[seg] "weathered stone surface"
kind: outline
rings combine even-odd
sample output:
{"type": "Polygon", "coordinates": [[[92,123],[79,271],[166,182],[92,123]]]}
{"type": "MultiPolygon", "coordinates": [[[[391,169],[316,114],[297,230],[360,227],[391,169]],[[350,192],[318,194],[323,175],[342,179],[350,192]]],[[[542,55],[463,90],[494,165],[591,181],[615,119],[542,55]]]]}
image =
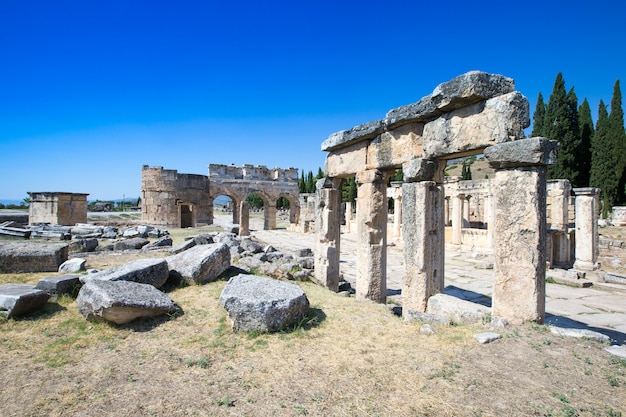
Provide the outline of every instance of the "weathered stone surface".
{"type": "Polygon", "coordinates": [[[405,321],[416,321],[438,325],[445,326],[451,325],[451,321],[449,317],[436,314],[428,313],[412,310],[407,310],[405,313],[403,307],[403,317],[405,321]]]}
{"type": "Polygon", "coordinates": [[[85,271],[86,260],[81,258],[73,258],[69,259],[59,266],[58,272],[67,273],[71,273],[76,272],[85,271]]]}
{"type": "Polygon", "coordinates": [[[79,238],[73,239],[69,246],[69,253],[76,253],[91,252],[95,251],[99,244],[98,239],[94,238],[79,238]]]}
{"type": "Polygon", "coordinates": [[[319,284],[332,291],[337,292],[339,283],[340,238],[341,195],[340,184],[339,180],[321,179],[316,183],[315,216],[315,279],[319,284]]]}
{"type": "Polygon", "coordinates": [[[333,177],[352,174],[353,175],[367,166],[368,143],[366,141],[352,144],[351,146],[335,150],[326,157],[324,168],[324,172],[327,177],[333,177]]]}
{"type": "Polygon", "coordinates": [[[190,239],[185,241],[184,241],[177,245],[173,247],[170,251],[171,253],[176,254],[180,253],[193,247],[197,245],[195,239],[190,239]]]}
{"type": "Polygon", "coordinates": [[[80,280],[80,274],[65,274],[63,275],[54,276],[42,278],[37,284],[36,288],[44,291],[51,296],[56,296],[64,294],[76,294],[81,285],[80,280]]]}
{"type": "Polygon", "coordinates": [[[500,334],[492,332],[485,332],[474,335],[474,339],[479,343],[484,344],[490,343],[501,338],[502,337],[500,334]]]}
{"type": "Polygon", "coordinates": [[[524,138],[524,129],[530,124],[528,100],[521,93],[513,92],[508,94],[501,96],[447,113],[426,124],[423,131],[424,153],[424,158],[431,159],[454,154],[462,154],[497,144],[516,140],[524,138]]]}
{"type": "Polygon", "coordinates": [[[540,137],[524,139],[506,143],[502,143],[488,147],[484,151],[485,158],[489,161],[490,166],[497,169],[503,168],[527,166],[538,165],[547,165],[556,162],[557,152],[560,144],[556,141],[540,137]]]}
{"type": "Polygon", "coordinates": [[[254,254],[259,253],[263,251],[263,245],[250,239],[251,238],[244,238],[242,239],[241,240],[241,247],[242,247],[244,251],[254,254]]]}
{"type": "Polygon", "coordinates": [[[97,273],[81,276],[81,280],[83,283],[94,280],[119,281],[128,281],[152,285],[157,288],[163,286],[167,280],[169,275],[168,264],[165,259],[142,259],[134,261],[97,273]]]}
{"type": "Polygon", "coordinates": [[[434,161],[421,158],[414,158],[402,164],[403,175],[404,177],[404,182],[433,181],[435,176],[438,164],[434,161]]]}
{"type": "Polygon", "coordinates": [[[171,247],[173,242],[172,238],[168,236],[163,236],[155,241],[148,244],[142,247],[142,250],[146,251],[149,250],[161,249],[169,247],[171,247]]]}
{"type": "Polygon", "coordinates": [[[480,304],[474,303],[444,294],[437,294],[429,298],[428,303],[427,312],[433,314],[450,317],[453,321],[461,323],[479,323],[487,320],[491,313],[490,309],[480,304]]]}
{"type": "Polygon", "coordinates": [[[166,258],[171,277],[178,279],[182,279],[190,285],[197,284],[202,284],[216,280],[219,276],[229,268],[231,264],[231,254],[228,245],[224,243],[215,243],[217,244],[198,245],[180,253],[166,258]]]}
{"type": "Polygon", "coordinates": [[[216,243],[214,239],[214,234],[204,233],[206,234],[202,234],[191,237],[191,241],[192,239],[195,244],[200,245],[216,243]]]}
{"type": "Polygon", "coordinates": [[[574,188],[573,190],[576,196],[575,205],[575,213],[576,217],[575,222],[576,229],[575,252],[576,259],[574,264],[574,268],[586,271],[593,271],[600,269],[600,265],[597,261],[599,252],[598,245],[599,240],[597,219],[600,213],[600,196],[601,190],[598,188],[587,187],[585,188],[574,188]]]}
{"type": "Polygon", "coordinates": [[[79,312],[89,321],[107,321],[119,324],[125,324],[144,317],[153,317],[168,314],[177,314],[182,312],[181,308],[174,303],[167,295],[150,285],[127,281],[114,281],[90,280],[81,289],[76,300],[79,312]]]}
{"type": "Polygon", "coordinates": [[[496,170],[494,186],[495,196],[495,221],[494,242],[495,256],[494,269],[495,279],[493,293],[493,315],[504,319],[514,324],[527,321],[542,322],[545,315],[545,273],[546,263],[545,250],[546,228],[546,182],[547,170],[545,166],[534,166],[517,169],[496,170]]]}
{"type": "Polygon", "coordinates": [[[47,293],[30,285],[20,284],[4,284],[0,286],[0,315],[8,318],[22,316],[42,308],[50,297],[47,293]]]}
{"type": "Polygon", "coordinates": [[[321,148],[322,151],[333,151],[350,145],[357,142],[373,138],[383,132],[385,128],[385,124],[383,120],[377,120],[353,127],[352,129],[340,131],[332,134],[322,143],[321,148]]]}
{"type": "Polygon", "coordinates": [[[611,345],[613,346],[606,347],[605,350],[613,355],[617,356],[621,358],[626,358],[626,346],[624,345],[618,346],[620,345],[611,345]]]}
{"type": "Polygon", "coordinates": [[[119,251],[133,249],[140,249],[144,246],[150,243],[148,239],[138,237],[130,238],[114,243],[114,250],[119,251]]]}
{"type": "Polygon", "coordinates": [[[58,243],[12,242],[6,242],[0,242],[0,273],[25,272],[57,272],[60,265],[68,259],[68,244],[58,243]]]}
{"type": "Polygon", "coordinates": [[[353,167],[360,171],[367,169],[393,169],[415,156],[423,154],[423,139],[422,137],[423,123],[411,123],[394,129],[383,132],[368,143],[367,154],[367,165],[364,167],[353,167]]]}
{"type": "Polygon", "coordinates": [[[418,102],[391,110],[387,113],[385,121],[388,126],[398,125],[411,122],[428,121],[444,113],[498,96],[512,92],[515,87],[513,79],[501,75],[475,71],[470,71],[451,80],[438,85],[431,94],[422,98],[418,102]]]}
{"type": "Polygon", "coordinates": [[[303,290],[296,285],[258,276],[241,274],[231,278],[221,294],[219,303],[227,310],[235,332],[244,331],[255,331],[272,332],[279,331],[303,318],[308,310],[309,302],[303,290]]]}
{"type": "Polygon", "coordinates": [[[550,326],[550,332],[560,336],[580,338],[584,338],[596,340],[602,342],[610,342],[610,337],[601,333],[594,331],[586,329],[566,328],[554,326],[550,326]]]}
{"type": "Polygon", "coordinates": [[[433,327],[429,324],[423,324],[420,328],[420,334],[426,335],[429,336],[437,334],[433,327]]]}

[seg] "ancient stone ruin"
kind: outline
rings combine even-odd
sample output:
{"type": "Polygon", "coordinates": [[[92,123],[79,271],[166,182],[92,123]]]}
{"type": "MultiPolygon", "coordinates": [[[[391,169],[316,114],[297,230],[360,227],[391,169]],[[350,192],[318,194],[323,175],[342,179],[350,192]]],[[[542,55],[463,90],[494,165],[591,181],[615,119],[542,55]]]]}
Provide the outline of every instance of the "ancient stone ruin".
{"type": "Polygon", "coordinates": [[[77,223],[87,223],[87,196],[90,194],[79,193],[57,192],[28,192],[30,197],[29,214],[29,224],[47,223],[54,225],[73,225],[77,223]]]}
{"type": "Polygon", "coordinates": [[[504,76],[473,71],[437,86],[433,92],[416,103],[388,111],[386,118],[332,134],[322,143],[322,150],[328,152],[325,164],[326,177],[317,183],[315,225],[316,229],[315,276],[320,283],[336,292],[339,283],[340,225],[343,219],[341,204],[341,183],[344,178],[355,177],[358,185],[356,223],[358,239],[356,297],[381,303],[386,301],[387,183],[396,169],[402,168],[405,180],[401,185],[401,203],[396,206],[401,212],[401,231],[404,241],[405,274],[402,291],[404,318],[415,312],[426,312],[430,297],[444,291],[445,215],[444,171],[446,160],[483,153],[496,173],[491,189],[493,205],[493,246],[495,250],[495,279],[491,314],[509,322],[544,321],[545,303],[547,165],[554,161],[559,143],[545,138],[524,138],[523,129],[530,125],[528,100],[514,89],[514,81],[504,76]]]}
{"type": "Polygon", "coordinates": [[[296,224],[299,216],[298,179],[298,170],[294,168],[282,169],[248,165],[237,167],[231,165],[209,164],[209,176],[190,174],[180,174],[175,170],[166,170],[161,167],[142,166],[142,221],[150,224],[180,227],[191,227],[202,224],[213,224],[214,202],[215,198],[221,195],[230,197],[233,202],[233,223],[240,225],[239,235],[249,234],[249,206],[245,199],[252,194],[256,194],[263,200],[264,214],[264,228],[267,230],[276,228],[276,201],[282,197],[289,201],[289,218],[291,224],[296,224]]]}

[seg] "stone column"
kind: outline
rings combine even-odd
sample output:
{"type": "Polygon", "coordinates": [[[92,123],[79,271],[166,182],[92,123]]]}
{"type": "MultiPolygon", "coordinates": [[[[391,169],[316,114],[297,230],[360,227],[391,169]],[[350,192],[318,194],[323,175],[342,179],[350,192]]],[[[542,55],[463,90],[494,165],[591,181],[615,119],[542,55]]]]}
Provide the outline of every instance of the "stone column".
{"type": "Polygon", "coordinates": [[[443,210],[444,206],[444,194],[443,185],[432,181],[436,172],[437,164],[434,160],[415,159],[403,164],[404,180],[402,187],[402,225],[404,240],[404,248],[405,272],[402,291],[403,317],[408,320],[414,312],[426,312],[428,300],[432,295],[443,292],[444,285],[445,231],[443,210]]]}
{"type": "Polygon", "coordinates": [[[356,294],[357,299],[365,299],[381,303],[386,303],[386,244],[387,212],[386,183],[382,172],[374,169],[361,172],[356,177],[358,186],[357,197],[357,261],[356,294]]]}
{"type": "Polygon", "coordinates": [[[468,228],[470,227],[470,200],[471,196],[467,195],[466,195],[464,200],[463,203],[463,220],[462,218],[463,226],[461,227],[468,228]]]}
{"type": "Polygon", "coordinates": [[[340,249],[341,179],[322,178],[316,184],[315,230],[316,228],[314,265],[315,277],[319,284],[337,293],[340,273],[340,249]]]}
{"type": "Polygon", "coordinates": [[[487,249],[493,249],[494,245],[494,231],[495,227],[494,223],[495,219],[494,210],[494,197],[491,191],[489,191],[485,198],[485,220],[487,223],[487,249]]]}
{"type": "Polygon", "coordinates": [[[589,271],[598,270],[600,266],[597,261],[598,253],[598,231],[599,199],[600,189],[596,188],[574,188],[573,190],[576,196],[575,203],[575,258],[574,269],[589,271]]]}
{"type": "Polygon", "coordinates": [[[346,202],[345,205],[345,219],[346,233],[350,233],[352,219],[353,211],[352,202],[346,202]]]}
{"type": "Polygon", "coordinates": [[[450,224],[450,196],[445,196],[444,207],[444,225],[447,226],[450,224]]]}
{"type": "Polygon", "coordinates": [[[401,190],[402,182],[392,182],[393,197],[394,203],[394,209],[393,238],[400,239],[402,235],[401,233],[402,213],[402,194],[401,190]]]}
{"type": "Polygon", "coordinates": [[[249,204],[247,201],[243,201],[240,203],[239,216],[239,236],[246,236],[250,235],[249,222],[250,217],[249,216],[249,204]]]}
{"type": "Polygon", "coordinates": [[[245,198],[241,199],[238,199],[232,198],[232,207],[233,211],[232,216],[232,223],[236,225],[239,219],[239,208],[241,201],[245,201],[245,198]]]}
{"type": "Polygon", "coordinates": [[[465,201],[465,194],[458,194],[452,198],[452,244],[461,245],[462,241],[463,212],[463,205],[465,201]]]}
{"type": "Polygon", "coordinates": [[[485,155],[491,166],[496,169],[494,185],[495,211],[495,256],[494,269],[495,277],[492,306],[492,314],[513,323],[529,321],[543,322],[545,314],[546,224],[546,193],[547,165],[554,160],[558,143],[544,138],[531,138],[495,145],[485,149],[485,155]]]}
{"type": "Polygon", "coordinates": [[[276,229],[276,220],[277,210],[275,205],[269,205],[265,207],[264,208],[264,230],[271,230],[276,229]]]}

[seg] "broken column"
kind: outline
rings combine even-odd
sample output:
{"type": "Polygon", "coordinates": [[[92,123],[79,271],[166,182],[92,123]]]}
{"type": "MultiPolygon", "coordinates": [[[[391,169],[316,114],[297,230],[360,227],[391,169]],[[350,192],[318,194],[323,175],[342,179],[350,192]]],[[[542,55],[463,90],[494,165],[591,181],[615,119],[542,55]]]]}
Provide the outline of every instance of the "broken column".
{"type": "Polygon", "coordinates": [[[271,230],[276,229],[276,217],[277,211],[276,207],[274,202],[274,204],[269,204],[265,207],[264,208],[264,230],[271,230]]]}
{"type": "Polygon", "coordinates": [[[575,227],[576,231],[575,240],[575,258],[574,269],[586,271],[594,271],[601,268],[597,261],[598,253],[598,226],[597,222],[599,211],[599,199],[600,189],[596,188],[574,188],[573,190],[576,196],[575,203],[575,227]]]}
{"type": "Polygon", "coordinates": [[[494,266],[495,278],[493,296],[493,315],[514,323],[529,321],[543,322],[545,314],[546,191],[547,165],[554,161],[558,143],[544,138],[530,138],[491,146],[485,149],[484,153],[491,166],[496,169],[494,187],[495,209],[495,261],[494,266]]]}
{"type": "Polygon", "coordinates": [[[387,211],[386,182],[383,174],[379,169],[361,171],[356,178],[358,186],[357,197],[357,262],[356,295],[357,299],[366,299],[381,303],[386,303],[386,243],[387,211]]]}
{"type": "Polygon", "coordinates": [[[249,208],[249,201],[241,201],[240,205],[239,216],[239,236],[247,236],[250,234],[249,221],[250,223],[249,208]]]}
{"type": "Polygon", "coordinates": [[[403,164],[404,180],[402,187],[402,225],[404,240],[405,273],[402,290],[403,316],[406,320],[415,312],[425,312],[429,297],[443,291],[444,283],[444,218],[443,211],[444,197],[443,186],[433,181],[437,166],[436,162],[418,158],[403,164]]]}
{"type": "Polygon", "coordinates": [[[341,199],[341,179],[324,178],[317,181],[316,186],[316,195],[315,222],[316,235],[315,242],[315,257],[314,261],[315,277],[319,284],[337,293],[338,289],[340,271],[339,267],[340,255],[340,231],[341,199]]]}
{"type": "Polygon", "coordinates": [[[394,203],[393,231],[393,237],[398,239],[401,238],[401,230],[402,208],[402,195],[401,190],[402,182],[392,182],[392,189],[393,194],[392,196],[394,203]]]}
{"type": "Polygon", "coordinates": [[[463,215],[463,208],[465,200],[465,194],[459,193],[452,197],[452,244],[461,245],[462,241],[463,215]]]}

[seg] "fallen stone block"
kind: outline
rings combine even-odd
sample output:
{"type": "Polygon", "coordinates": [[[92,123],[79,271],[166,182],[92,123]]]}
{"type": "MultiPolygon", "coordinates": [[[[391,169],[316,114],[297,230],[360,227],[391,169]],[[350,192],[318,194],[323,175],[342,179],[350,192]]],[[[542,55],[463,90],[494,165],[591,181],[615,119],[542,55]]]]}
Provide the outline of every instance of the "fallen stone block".
{"type": "Polygon", "coordinates": [[[404,320],[407,321],[416,321],[424,323],[439,325],[444,326],[450,326],[451,322],[449,317],[436,314],[427,313],[423,312],[407,310],[405,313],[403,310],[404,320]]]}
{"type": "Polygon", "coordinates": [[[173,247],[170,251],[171,253],[176,254],[180,253],[193,247],[197,245],[196,241],[194,239],[190,239],[183,242],[173,247]]]}
{"type": "Polygon", "coordinates": [[[198,245],[180,253],[166,258],[166,261],[169,268],[169,274],[172,279],[182,279],[190,285],[201,284],[214,281],[231,266],[231,255],[229,247],[225,244],[209,244],[207,245],[198,245]]]}
{"type": "Polygon", "coordinates": [[[64,243],[47,243],[25,242],[0,242],[0,273],[27,272],[57,272],[60,265],[68,259],[68,245],[64,243]]]}
{"type": "Polygon", "coordinates": [[[108,321],[117,324],[125,324],[144,317],[154,317],[166,314],[181,314],[183,310],[172,301],[168,296],[151,285],[125,281],[113,281],[91,280],[82,287],[76,300],[79,312],[89,321],[108,321]]]}
{"type": "Polygon", "coordinates": [[[621,358],[626,358],[626,346],[624,345],[611,345],[613,346],[606,347],[605,350],[615,356],[617,356],[621,358]]]}
{"type": "Polygon", "coordinates": [[[172,245],[173,241],[170,236],[164,236],[155,241],[148,244],[143,247],[142,250],[147,251],[147,250],[151,250],[160,249],[173,246],[172,245]]]}
{"type": "Polygon", "coordinates": [[[76,272],[85,271],[86,260],[81,258],[73,258],[69,259],[59,266],[58,272],[67,273],[71,273],[76,272]]]}
{"type": "Polygon", "coordinates": [[[127,239],[114,243],[114,250],[119,251],[133,249],[140,249],[144,246],[150,243],[148,239],[138,237],[127,239]]]}
{"type": "Polygon", "coordinates": [[[309,308],[309,302],[303,290],[297,285],[254,275],[240,274],[231,278],[221,294],[219,302],[227,311],[232,323],[233,331],[237,332],[244,331],[253,331],[272,332],[279,331],[303,318],[309,308]]]}
{"type": "Polygon", "coordinates": [[[46,303],[50,296],[45,292],[30,285],[22,284],[4,284],[0,286],[0,315],[8,318],[22,316],[42,308],[46,303]]]}
{"type": "Polygon", "coordinates": [[[482,322],[488,319],[491,313],[491,309],[482,305],[463,300],[446,294],[437,294],[429,298],[428,302],[427,311],[429,313],[448,317],[454,321],[462,323],[471,323],[482,322]]]}
{"type": "Polygon", "coordinates": [[[81,276],[81,282],[85,283],[94,280],[117,281],[128,281],[146,284],[159,288],[164,285],[168,278],[169,274],[168,263],[163,259],[142,259],[134,261],[97,273],[81,276]]]}
{"type": "Polygon", "coordinates": [[[610,337],[601,333],[594,331],[586,329],[566,328],[554,326],[550,326],[550,332],[556,335],[568,337],[583,338],[595,340],[602,342],[610,342],[610,337]]]}
{"type": "Polygon", "coordinates": [[[91,252],[95,251],[99,244],[98,239],[94,238],[78,238],[71,241],[69,245],[69,252],[74,253],[91,252]]]}
{"type": "Polygon", "coordinates": [[[490,343],[501,338],[502,337],[500,334],[492,332],[485,332],[474,335],[474,339],[479,343],[484,344],[490,343]]]}
{"type": "Polygon", "coordinates": [[[36,288],[44,291],[51,296],[58,296],[64,294],[77,294],[81,284],[79,274],[65,274],[43,278],[38,282],[36,288]]]}

